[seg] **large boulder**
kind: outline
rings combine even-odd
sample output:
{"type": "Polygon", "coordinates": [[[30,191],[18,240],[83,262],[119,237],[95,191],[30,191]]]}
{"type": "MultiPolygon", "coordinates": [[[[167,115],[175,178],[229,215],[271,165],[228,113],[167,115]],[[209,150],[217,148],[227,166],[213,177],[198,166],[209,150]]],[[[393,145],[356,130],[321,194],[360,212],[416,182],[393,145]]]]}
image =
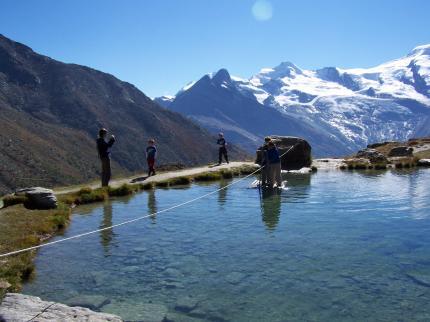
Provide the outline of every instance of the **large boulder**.
{"type": "Polygon", "coordinates": [[[25,207],[29,209],[53,209],[57,208],[57,199],[53,192],[53,190],[40,187],[33,187],[31,188],[21,189],[15,192],[15,195],[24,195],[28,198],[25,203],[25,207]]]}
{"type": "Polygon", "coordinates": [[[385,163],[388,161],[386,157],[381,153],[378,151],[374,149],[368,149],[370,148],[362,150],[361,150],[357,152],[356,157],[359,158],[363,158],[367,159],[372,163],[385,163]]]}
{"type": "Polygon", "coordinates": [[[413,148],[412,148],[405,146],[400,146],[392,148],[388,154],[388,157],[397,157],[412,156],[413,154],[413,148]]]}
{"type": "MultiPolygon", "coordinates": [[[[311,147],[309,143],[305,140],[301,138],[296,137],[282,136],[278,136],[272,135],[270,137],[277,147],[281,156],[281,166],[282,170],[296,170],[300,169],[304,167],[310,167],[312,162],[311,151],[311,147]]],[[[263,153],[263,145],[257,149],[257,156],[256,163],[262,165],[263,153]]]]}

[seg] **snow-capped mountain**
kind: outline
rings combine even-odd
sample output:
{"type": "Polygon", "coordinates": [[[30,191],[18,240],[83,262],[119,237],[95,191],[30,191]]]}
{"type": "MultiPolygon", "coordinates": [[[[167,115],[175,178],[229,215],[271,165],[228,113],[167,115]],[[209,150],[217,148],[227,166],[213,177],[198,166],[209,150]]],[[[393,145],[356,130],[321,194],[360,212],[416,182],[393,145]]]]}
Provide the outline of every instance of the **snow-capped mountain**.
{"type": "Polygon", "coordinates": [[[229,133],[233,141],[252,149],[261,141],[262,136],[269,134],[294,135],[302,136],[310,141],[317,155],[338,155],[354,151],[372,142],[388,140],[405,140],[414,136],[430,135],[430,45],[416,47],[408,56],[368,69],[344,69],[328,67],[313,71],[301,69],[289,62],[284,62],[273,68],[265,68],[248,80],[232,76],[223,68],[215,74],[208,74],[198,81],[189,84],[178,92],[175,97],[156,99],[160,104],[189,116],[211,131],[216,132],[221,130],[229,133]],[[264,114],[265,122],[261,122],[264,114]]]}

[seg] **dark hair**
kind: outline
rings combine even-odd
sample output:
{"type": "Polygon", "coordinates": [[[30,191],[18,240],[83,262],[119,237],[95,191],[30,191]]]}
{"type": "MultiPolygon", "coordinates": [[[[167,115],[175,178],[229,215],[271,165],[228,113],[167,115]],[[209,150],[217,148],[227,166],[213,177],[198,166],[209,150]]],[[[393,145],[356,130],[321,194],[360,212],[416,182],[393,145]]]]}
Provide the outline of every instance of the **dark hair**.
{"type": "Polygon", "coordinates": [[[269,137],[265,137],[264,140],[266,142],[270,142],[271,140],[271,138],[269,137]]]}
{"type": "Polygon", "coordinates": [[[99,131],[99,135],[100,137],[104,135],[108,132],[105,128],[101,128],[99,131]]]}

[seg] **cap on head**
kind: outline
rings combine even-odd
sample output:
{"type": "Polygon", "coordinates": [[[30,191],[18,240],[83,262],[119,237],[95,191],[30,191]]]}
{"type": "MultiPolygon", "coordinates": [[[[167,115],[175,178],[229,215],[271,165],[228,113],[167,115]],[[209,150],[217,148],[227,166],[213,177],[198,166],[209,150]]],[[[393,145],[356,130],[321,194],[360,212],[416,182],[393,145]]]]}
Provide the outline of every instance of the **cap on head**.
{"type": "Polygon", "coordinates": [[[154,139],[150,139],[149,138],[148,143],[153,143],[151,144],[155,143],[155,140],[154,139]]]}
{"type": "Polygon", "coordinates": [[[99,136],[103,136],[107,134],[108,131],[104,128],[101,128],[99,131],[99,136]]]}

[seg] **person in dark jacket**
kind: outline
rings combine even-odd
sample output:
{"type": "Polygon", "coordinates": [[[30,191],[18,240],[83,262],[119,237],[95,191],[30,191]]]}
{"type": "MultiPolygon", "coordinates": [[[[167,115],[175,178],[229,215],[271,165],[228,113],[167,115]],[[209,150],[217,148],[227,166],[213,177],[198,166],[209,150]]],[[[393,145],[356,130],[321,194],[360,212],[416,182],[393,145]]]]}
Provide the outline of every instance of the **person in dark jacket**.
{"type": "Polygon", "coordinates": [[[97,148],[99,157],[101,161],[102,173],[101,177],[102,187],[108,187],[111,176],[110,153],[110,149],[113,145],[115,141],[114,135],[112,135],[107,143],[105,139],[108,132],[105,128],[99,129],[99,135],[97,139],[97,148]]]}
{"type": "Polygon", "coordinates": [[[217,143],[219,146],[219,160],[218,164],[221,165],[222,161],[222,156],[224,156],[226,162],[229,163],[227,151],[227,147],[226,149],[227,144],[223,133],[219,133],[219,137],[218,138],[217,143]]]}
{"type": "Polygon", "coordinates": [[[157,153],[157,150],[155,145],[155,141],[154,139],[150,139],[149,141],[148,139],[148,146],[146,149],[146,153],[148,168],[148,176],[154,175],[156,174],[155,169],[155,161],[157,153]]]}
{"type": "Polygon", "coordinates": [[[261,184],[262,186],[266,186],[268,183],[269,171],[270,173],[269,167],[269,163],[267,157],[268,145],[270,141],[271,143],[271,138],[269,137],[265,137],[264,141],[265,141],[263,146],[262,149],[262,161],[261,165],[264,166],[262,170],[261,171],[261,184]]]}
{"type": "Polygon", "coordinates": [[[274,185],[275,182],[277,186],[279,188],[283,187],[282,186],[281,169],[281,164],[280,155],[278,150],[274,143],[271,141],[268,143],[267,158],[269,170],[268,184],[271,189],[274,185]]]}

